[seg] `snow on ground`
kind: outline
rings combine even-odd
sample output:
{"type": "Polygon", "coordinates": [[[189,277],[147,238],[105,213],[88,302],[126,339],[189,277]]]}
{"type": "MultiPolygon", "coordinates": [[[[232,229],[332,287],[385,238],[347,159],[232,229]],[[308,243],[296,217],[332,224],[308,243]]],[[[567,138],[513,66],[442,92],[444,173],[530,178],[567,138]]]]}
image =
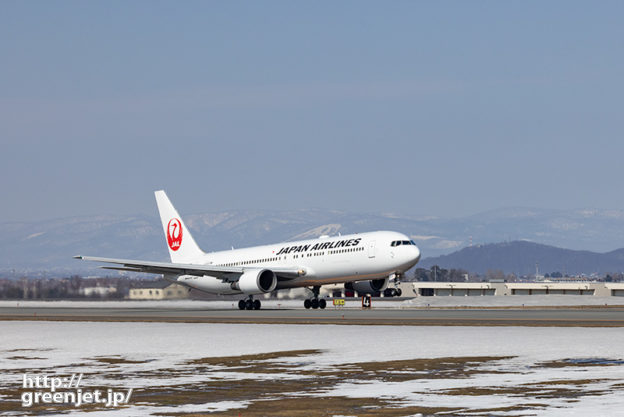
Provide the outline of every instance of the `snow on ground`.
{"type": "MultiPolygon", "coordinates": [[[[191,300],[173,300],[145,301],[130,301],[126,300],[118,301],[95,301],[91,300],[79,301],[67,301],[65,300],[51,301],[14,300],[14,301],[1,300],[0,307],[19,307],[42,308],[161,308],[184,309],[212,309],[237,308],[237,301],[225,301],[221,300],[213,301],[191,300]]],[[[296,302],[297,306],[302,303],[296,302]]]]}
{"type": "MultiPolygon", "coordinates": [[[[511,296],[450,296],[418,297],[410,299],[391,299],[377,298],[373,299],[373,308],[394,309],[441,307],[510,307],[533,306],[603,306],[624,305],[624,297],[610,297],[563,295],[515,295],[511,296]]],[[[17,300],[13,301],[1,300],[0,307],[62,308],[155,308],[188,309],[238,309],[238,300],[198,300],[120,301],[46,301],[17,300]]],[[[274,299],[266,300],[261,298],[263,308],[282,309],[303,308],[303,300],[297,299],[274,299]]],[[[360,308],[362,302],[358,299],[347,299],[344,308],[360,308]]],[[[330,300],[328,308],[333,308],[330,300]]]]}
{"type": "MultiPolygon", "coordinates": [[[[390,360],[471,356],[510,357],[479,365],[480,372],[467,378],[424,377],[400,382],[344,380],[321,392],[308,392],[303,395],[390,398],[408,405],[424,405],[432,407],[464,406],[468,415],[470,410],[512,406],[527,400],[514,395],[488,395],[442,394],[443,390],[481,387],[510,388],[559,380],[559,387],[573,386],[578,390],[597,393],[568,398],[535,399],[534,403],[547,403],[530,415],[624,415],[624,394],[614,387],[624,386],[624,331],[620,328],[526,327],[369,326],[222,324],[199,323],[73,322],[1,321],[0,326],[0,369],[0,387],[20,386],[22,370],[67,376],[73,373],[89,374],[82,386],[99,384],[119,389],[197,383],[212,380],[248,378],[263,379],[298,379],[298,373],[248,373],[216,368],[211,372],[194,372],[195,366],[187,361],[201,358],[320,348],[322,353],[304,357],[287,357],[276,359],[281,363],[290,364],[300,370],[328,370],[337,365],[390,360]],[[543,367],[540,362],[569,360],[581,360],[572,366],[543,367]],[[141,363],[103,364],[97,357],[117,357],[141,363]],[[585,365],[582,360],[596,358],[616,361],[608,366],[585,365]],[[159,377],[160,369],[178,369],[179,374],[159,377]],[[578,380],[588,381],[579,386],[578,380]]],[[[124,410],[112,410],[110,415],[119,416],[165,412],[204,411],[243,407],[246,403],[225,402],[164,408],[135,404],[124,410]]],[[[515,415],[510,411],[496,415],[515,415]]]]}
{"type": "MultiPolygon", "coordinates": [[[[248,324],[106,322],[0,321],[0,358],[15,356],[7,351],[15,349],[33,349],[40,361],[29,359],[27,363],[48,366],[79,362],[83,358],[105,355],[109,356],[118,355],[131,359],[151,359],[158,362],[172,364],[192,358],[227,356],[302,349],[323,349],[327,351],[315,359],[316,364],[330,365],[336,363],[343,363],[346,357],[351,362],[456,356],[475,356],[514,355],[536,360],[551,360],[569,357],[602,357],[624,359],[624,331],[620,328],[524,327],[371,326],[248,324]]],[[[25,363],[2,360],[2,368],[18,368],[25,363]]]]}
{"type": "MultiPolygon", "coordinates": [[[[150,300],[140,301],[136,300],[108,301],[95,301],[91,300],[79,301],[69,301],[65,300],[53,301],[48,301],[16,300],[12,301],[2,300],[0,303],[0,307],[7,307],[48,308],[107,308],[116,309],[120,308],[139,309],[152,309],[156,308],[163,309],[199,310],[222,309],[233,309],[238,310],[238,300],[150,300]]],[[[303,308],[303,300],[265,300],[261,298],[263,308],[281,309],[303,308]]],[[[348,301],[354,307],[361,307],[361,301],[348,301]]]]}

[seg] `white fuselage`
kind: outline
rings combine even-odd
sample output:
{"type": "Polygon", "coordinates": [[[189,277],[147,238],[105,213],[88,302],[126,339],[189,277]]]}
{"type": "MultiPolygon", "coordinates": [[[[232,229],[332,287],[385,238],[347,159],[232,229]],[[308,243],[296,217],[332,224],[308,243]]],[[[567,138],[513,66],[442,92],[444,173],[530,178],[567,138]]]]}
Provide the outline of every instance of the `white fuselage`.
{"type": "MultiPolygon", "coordinates": [[[[393,274],[401,274],[416,264],[420,258],[420,250],[405,234],[387,231],[367,233],[327,237],[309,240],[289,242],[209,253],[205,254],[203,258],[192,262],[196,264],[230,267],[241,267],[245,269],[264,269],[295,268],[301,271],[300,276],[278,282],[276,289],[317,286],[328,284],[387,278],[393,274]]],[[[180,283],[203,291],[224,294],[241,293],[222,280],[208,275],[203,277],[184,275],[177,278],[180,283]]]]}
{"type": "Polygon", "coordinates": [[[209,293],[250,295],[249,299],[239,301],[239,309],[257,309],[261,307],[259,300],[252,300],[253,294],[261,294],[287,288],[312,287],[314,298],[303,303],[306,308],[325,308],[325,300],[318,300],[319,289],[321,285],[354,282],[353,289],[372,292],[383,291],[392,277],[400,275],[417,263],[420,258],[420,252],[414,242],[402,233],[385,231],[329,237],[323,236],[317,239],[279,243],[242,249],[205,253],[197,244],[177,211],[163,190],[157,190],[155,196],[171,262],[161,262],[77,255],[76,259],[80,259],[119,265],[105,268],[116,270],[162,274],[168,280],[209,293]]]}

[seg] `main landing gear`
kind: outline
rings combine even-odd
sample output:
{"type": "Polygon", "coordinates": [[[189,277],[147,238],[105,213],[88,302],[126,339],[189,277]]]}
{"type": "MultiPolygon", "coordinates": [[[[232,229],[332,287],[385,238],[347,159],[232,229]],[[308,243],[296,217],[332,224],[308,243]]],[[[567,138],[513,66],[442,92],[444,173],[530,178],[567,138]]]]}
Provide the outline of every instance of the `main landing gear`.
{"type": "Polygon", "coordinates": [[[326,307],[326,300],[321,298],[320,300],[319,297],[320,286],[316,286],[312,288],[313,296],[313,298],[304,300],[304,307],[307,309],[316,309],[320,308],[321,309],[325,309],[326,307]]]}
{"type": "Polygon", "coordinates": [[[251,294],[247,300],[239,300],[238,305],[239,309],[242,310],[258,310],[261,308],[261,304],[260,300],[254,300],[252,295],[251,297],[251,294]]]}

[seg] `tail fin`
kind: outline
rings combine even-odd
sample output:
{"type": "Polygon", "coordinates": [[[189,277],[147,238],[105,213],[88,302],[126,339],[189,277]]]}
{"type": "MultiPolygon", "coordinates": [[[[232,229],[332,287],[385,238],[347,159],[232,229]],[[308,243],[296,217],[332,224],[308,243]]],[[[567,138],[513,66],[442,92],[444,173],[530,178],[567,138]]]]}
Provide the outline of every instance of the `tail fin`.
{"type": "Polygon", "coordinates": [[[160,216],[170,255],[171,261],[177,263],[194,263],[199,261],[204,254],[195,241],[176,210],[163,190],[155,191],[155,195],[160,216]]]}

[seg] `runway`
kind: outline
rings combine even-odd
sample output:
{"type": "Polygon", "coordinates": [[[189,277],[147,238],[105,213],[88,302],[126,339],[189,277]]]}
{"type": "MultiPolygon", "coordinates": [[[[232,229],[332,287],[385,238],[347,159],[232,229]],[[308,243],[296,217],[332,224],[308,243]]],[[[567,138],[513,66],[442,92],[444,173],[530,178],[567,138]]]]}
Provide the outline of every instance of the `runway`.
{"type": "Polygon", "coordinates": [[[0,307],[0,320],[102,321],[130,322],[228,323],[291,324],[380,325],[398,325],[421,326],[441,325],[446,326],[570,326],[593,327],[624,327],[624,307],[589,307],[577,308],[569,307],[547,308],[448,308],[428,309],[422,308],[396,309],[337,309],[315,310],[293,309],[264,309],[257,311],[243,311],[232,309],[163,308],[153,307],[148,308],[56,307],[0,307]]]}

